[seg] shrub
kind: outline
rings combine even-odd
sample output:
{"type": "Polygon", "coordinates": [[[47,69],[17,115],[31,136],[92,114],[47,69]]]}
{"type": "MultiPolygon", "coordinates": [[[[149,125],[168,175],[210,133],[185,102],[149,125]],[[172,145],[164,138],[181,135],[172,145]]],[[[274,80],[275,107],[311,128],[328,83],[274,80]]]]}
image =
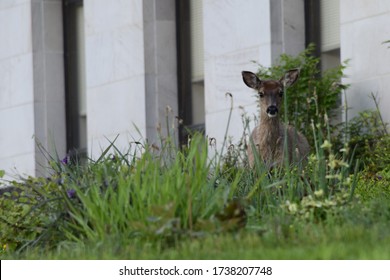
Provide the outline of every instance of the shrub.
{"type": "Polygon", "coordinates": [[[367,172],[374,174],[390,166],[390,137],[387,131],[387,125],[383,120],[379,109],[377,100],[375,96],[371,94],[373,101],[377,108],[373,110],[366,110],[361,112],[347,123],[341,133],[343,135],[347,135],[350,147],[354,150],[355,158],[360,160],[362,164],[360,168],[365,168],[367,172]]]}
{"type": "Polygon", "coordinates": [[[0,243],[5,244],[9,250],[23,249],[29,246],[40,245],[47,247],[53,246],[64,237],[59,229],[61,228],[66,220],[65,204],[63,198],[65,194],[62,187],[54,180],[43,178],[34,178],[30,177],[21,182],[12,182],[12,187],[0,196],[0,243]]]}

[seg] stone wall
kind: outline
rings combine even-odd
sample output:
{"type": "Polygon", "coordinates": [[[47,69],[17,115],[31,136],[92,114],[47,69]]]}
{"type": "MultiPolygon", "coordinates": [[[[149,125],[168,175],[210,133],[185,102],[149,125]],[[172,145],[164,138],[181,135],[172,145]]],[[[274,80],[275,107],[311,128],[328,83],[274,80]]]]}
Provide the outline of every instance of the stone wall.
{"type": "Polygon", "coordinates": [[[371,1],[359,0],[355,1],[349,0],[342,0],[340,8],[341,32],[341,57],[342,61],[349,60],[346,76],[342,82],[351,84],[351,88],[347,90],[347,103],[350,108],[348,116],[352,117],[362,110],[374,107],[374,103],[369,97],[371,92],[377,95],[380,101],[380,107],[383,118],[386,122],[390,122],[390,112],[387,107],[390,103],[390,53],[389,44],[383,44],[383,42],[390,39],[390,1],[384,0],[377,0],[371,1]]]}
{"type": "Polygon", "coordinates": [[[62,18],[61,0],[46,1],[41,0],[16,0],[12,1],[0,1],[0,36],[1,40],[0,51],[0,168],[6,171],[9,177],[13,178],[17,175],[46,175],[44,156],[34,143],[39,142],[45,149],[53,154],[55,149],[61,157],[65,152],[65,114],[63,64],[62,18]]]}

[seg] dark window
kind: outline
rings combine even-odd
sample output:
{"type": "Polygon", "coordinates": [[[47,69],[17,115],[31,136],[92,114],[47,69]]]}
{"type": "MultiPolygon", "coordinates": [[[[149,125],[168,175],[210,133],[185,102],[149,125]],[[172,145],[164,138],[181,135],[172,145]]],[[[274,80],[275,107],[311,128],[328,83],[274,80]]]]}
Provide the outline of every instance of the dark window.
{"type": "Polygon", "coordinates": [[[203,44],[202,13],[202,1],[196,0],[176,0],[177,45],[178,55],[178,84],[179,116],[183,121],[180,133],[180,142],[185,143],[188,136],[188,132],[195,131],[199,131],[204,132],[205,126],[204,93],[203,59],[203,44]]]}
{"type": "Polygon", "coordinates": [[[86,120],[87,116],[86,112],[85,87],[85,60],[84,27],[83,0],[63,0],[63,7],[64,29],[65,70],[66,94],[67,149],[71,157],[85,157],[87,150],[86,120]]]}
{"type": "Polygon", "coordinates": [[[339,0],[305,0],[306,46],[313,42],[316,46],[315,55],[321,58],[321,70],[324,70],[338,66],[340,63],[340,46],[339,33],[340,29],[339,20],[339,0]]]}

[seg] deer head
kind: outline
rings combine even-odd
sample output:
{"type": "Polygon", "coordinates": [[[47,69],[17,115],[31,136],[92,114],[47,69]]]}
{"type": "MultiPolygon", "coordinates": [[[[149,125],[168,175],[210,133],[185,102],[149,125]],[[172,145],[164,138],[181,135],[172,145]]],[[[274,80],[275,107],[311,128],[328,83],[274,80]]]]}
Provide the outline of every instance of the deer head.
{"type": "Polygon", "coordinates": [[[257,90],[260,98],[260,108],[262,114],[266,113],[269,118],[277,117],[285,88],[290,86],[294,84],[297,80],[299,76],[299,69],[293,69],[286,72],[285,75],[278,80],[267,80],[261,81],[254,73],[247,71],[242,71],[242,75],[244,83],[249,87],[253,89],[257,90]]]}

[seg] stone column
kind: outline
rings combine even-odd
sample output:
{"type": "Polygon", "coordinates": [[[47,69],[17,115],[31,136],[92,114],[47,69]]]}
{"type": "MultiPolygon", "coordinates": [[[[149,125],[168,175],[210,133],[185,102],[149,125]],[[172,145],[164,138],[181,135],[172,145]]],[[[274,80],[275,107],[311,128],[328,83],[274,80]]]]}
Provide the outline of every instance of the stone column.
{"type": "Polygon", "coordinates": [[[92,157],[98,157],[107,146],[118,136],[114,145],[123,152],[128,151],[131,142],[141,141],[146,134],[145,74],[143,2],[142,0],[112,1],[100,0],[84,0],[86,59],[86,88],[87,120],[88,154],[92,153],[92,157]]]}
{"type": "Polygon", "coordinates": [[[145,60],[145,72],[146,115],[146,136],[150,142],[156,142],[158,139],[157,127],[161,127],[161,131],[163,135],[167,135],[167,129],[171,129],[171,125],[176,121],[173,117],[178,115],[177,65],[176,23],[175,4],[175,0],[143,0],[144,30],[145,60]],[[168,116],[169,128],[166,127],[166,119],[168,116]],[[171,109],[167,117],[167,107],[171,109]]]}
{"type": "Polygon", "coordinates": [[[39,142],[46,151],[50,152],[52,156],[64,156],[66,143],[65,136],[65,115],[64,92],[62,27],[62,4],[60,0],[47,1],[41,0],[25,1],[0,1],[0,38],[2,42],[0,48],[0,169],[4,169],[11,178],[30,175],[47,175],[48,171],[45,157],[37,147],[35,141],[39,142]]]}

